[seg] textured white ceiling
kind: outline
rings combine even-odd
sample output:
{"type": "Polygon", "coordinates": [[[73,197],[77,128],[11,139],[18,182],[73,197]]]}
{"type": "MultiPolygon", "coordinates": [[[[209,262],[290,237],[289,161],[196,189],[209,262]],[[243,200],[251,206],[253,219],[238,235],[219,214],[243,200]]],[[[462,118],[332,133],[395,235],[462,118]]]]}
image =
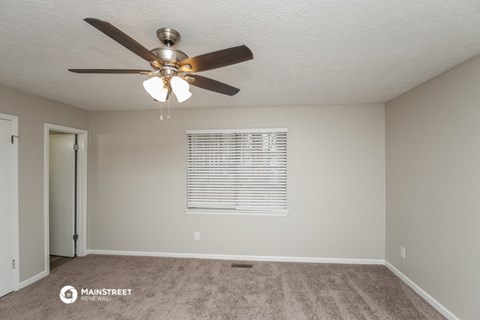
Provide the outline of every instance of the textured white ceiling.
{"type": "Polygon", "coordinates": [[[249,46],[254,54],[255,60],[201,74],[240,88],[241,92],[232,98],[192,87],[193,96],[181,107],[348,104],[385,102],[467,59],[480,53],[480,0],[474,0],[363,0],[317,0],[301,1],[283,0],[207,1],[189,0],[185,1],[129,0],[105,1],[92,0],[74,1],[34,1],[0,0],[0,83],[11,87],[90,110],[150,109],[158,107],[143,89],[142,82],[145,77],[138,75],[81,75],[68,72],[66,68],[148,68],[147,63],[85,22],[83,18],[92,17],[108,21],[150,49],[160,46],[155,33],[158,28],[168,26],[177,29],[183,36],[178,48],[192,56],[242,44],[249,46]]]}

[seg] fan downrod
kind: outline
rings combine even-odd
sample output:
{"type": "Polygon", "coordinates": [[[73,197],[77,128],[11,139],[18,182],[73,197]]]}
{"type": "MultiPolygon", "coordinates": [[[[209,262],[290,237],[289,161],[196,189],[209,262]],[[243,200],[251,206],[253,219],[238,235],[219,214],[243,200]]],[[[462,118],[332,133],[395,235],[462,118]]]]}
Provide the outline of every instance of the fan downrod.
{"type": "Polygon", "coordinates": [[[163,44],[168,47],[174,46],[180,41],[181,37],[180,33],[174,29],[169,27],[165,27],[157,30],[157,36],[162,43],[163,44]]]}

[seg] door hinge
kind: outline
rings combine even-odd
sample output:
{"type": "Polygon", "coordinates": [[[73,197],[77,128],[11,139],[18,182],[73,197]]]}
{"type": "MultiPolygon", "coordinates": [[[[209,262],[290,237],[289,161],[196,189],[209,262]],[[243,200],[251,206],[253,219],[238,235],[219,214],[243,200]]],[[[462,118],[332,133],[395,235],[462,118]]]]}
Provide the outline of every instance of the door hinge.
{"type": "Polygon", "coordinates": [[[79,145],[78,144],[74,144],[73,148],[76,152],[77,151],[79,150],[79,145]]]}
{"type": "Polygon", "coordinates": [[[78,240],[78,234],[74,234],[73,236],[73,240],[76,241],[78,240]]]}
{"type": "Polygon", "coordinates": [[[15,260],[14,258],[12,261],[12,269],[15,269],[16,265],[15,260]]]}
{"type": "Polygon", "coordinates": [[[19,138],[19,136],[17,135],[11,135],[11,144],[14,144],[15,140],[15,138],[19,138]]]}

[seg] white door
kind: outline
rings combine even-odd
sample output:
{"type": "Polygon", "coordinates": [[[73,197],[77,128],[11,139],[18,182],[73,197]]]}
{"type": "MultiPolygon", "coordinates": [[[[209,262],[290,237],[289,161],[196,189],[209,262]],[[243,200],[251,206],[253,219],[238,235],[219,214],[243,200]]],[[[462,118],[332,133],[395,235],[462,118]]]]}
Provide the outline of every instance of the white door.
{"type": "Polygon", "coordinates": [[[49,237],[50,255],[55,255],[69,257],[74,257],[75,251],[75,243],[73,239],[75,224],[75,155],[74,147],[75,143],[75,134],[51,133],[49,137],[49,237]]]}
{"type": "Polygon", "coordinates": [[[12,291],[13,291],[13,282],[14,276],[12,263],[13,259],[13,203],[12,199],[13,167],[13,146],[11,142],[12,130],[12,121],[6,120],[0,118],[0,297],[12,291]]]}

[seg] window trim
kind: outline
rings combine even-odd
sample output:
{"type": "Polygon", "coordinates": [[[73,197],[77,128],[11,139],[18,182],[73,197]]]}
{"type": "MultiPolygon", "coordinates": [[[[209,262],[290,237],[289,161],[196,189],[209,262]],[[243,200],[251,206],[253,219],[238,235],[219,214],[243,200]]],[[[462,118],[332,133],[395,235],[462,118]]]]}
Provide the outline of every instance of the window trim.
{"type": "Polygon", "coordinates": [[[193,215],[213,215],[236,216],[259,216],[280,217],[284,217],[288,216],[288,210],[275,210],[266,212],[256,211],[232,210],[232,212],[225,210],[203,209],[190,209],[186,208],[185,210],[186,214],[193,215]]]}
{"type": "MultiPolygon", "coordinates": [[[[287,205],[286,209],[278,209],[261,211],[247,210],[236,210],[218,209],[210,208],[200,209],[188,208],[188,196],[187,194],[186,201],[187,206],[185,209],[185,213],[189,215],[211,215],[234,216],[248,216],[281,217],[286,217],[289,215],[288,206],[288,153],[286,154],[287,160],[287,193],[285,198],[287,201],[287,205]]],[[[188,144],[188,134],[217,133],[261,133],[263,132],[267,133],[278,132],[288,132],[288,128],[252,128],[250,129],[196,129],[186,130],[186,138],[188,144]]],[[[188,193],[188,147],[187,150],[187,156],[186,167],[187,165],[186,176],[187,184],[186,188],[188,193]]],[[[287,136],[287,142],[288,140],[288,134],[287,136]]]]}

